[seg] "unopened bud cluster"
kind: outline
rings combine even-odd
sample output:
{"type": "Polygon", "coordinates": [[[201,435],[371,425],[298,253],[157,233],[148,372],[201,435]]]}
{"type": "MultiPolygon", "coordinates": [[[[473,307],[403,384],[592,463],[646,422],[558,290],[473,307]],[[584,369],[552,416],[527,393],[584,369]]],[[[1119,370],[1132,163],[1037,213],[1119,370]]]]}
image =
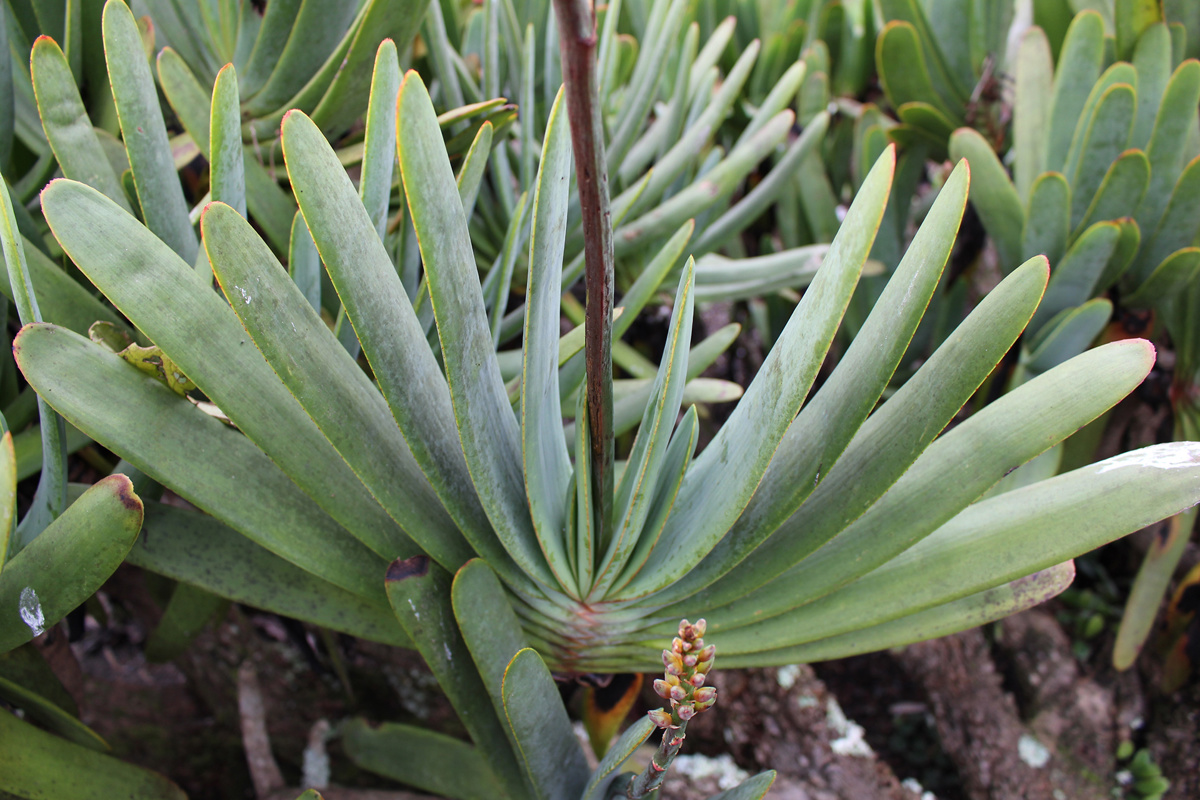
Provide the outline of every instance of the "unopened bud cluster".
{"type": "Polygon", "coordinates": [[[660,709],[648,712],[655,724],[664,729],[689,720],[696,714],[711,707],[716,702],[716,688],[704,684],[712,667],[715,654],[715,645],[705,646],[702,638],[706,630],[706,622],[702,619],[693,624],[684,619],[679,625],[679,636],[673,639],[671,649],[663,651],[662,657],[665,670],[664,678],[655,680],[653,685],[656,693],[670,704],[670,712],[660,709]]]}

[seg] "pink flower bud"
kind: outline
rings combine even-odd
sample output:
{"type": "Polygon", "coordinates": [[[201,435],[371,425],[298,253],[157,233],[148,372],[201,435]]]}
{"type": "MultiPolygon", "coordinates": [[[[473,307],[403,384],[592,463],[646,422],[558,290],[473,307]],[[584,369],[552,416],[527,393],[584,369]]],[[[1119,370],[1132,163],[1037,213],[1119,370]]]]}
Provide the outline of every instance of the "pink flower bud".
{"type": "Polygon", "coordinates": [[[692,627],[697,637],[702,637],[705,635],[707,628],[706,620],[702,618],[692,625],[692,627]]]}
{"type": "Polygon", "coordinates": [[[692,668],[696,666],[698,662],[697,656],[694,654],[688,654],[683,656],[683,663],[685,667],[692,668]]]}
{"type": "Polygon", "coordinates": [[[657,727],[664,729],[670,727],[673,723],[673,719],[671,714],[662,709],[656,709],[648,712],[648,716],[657,727]]]}
{"type": "Polygon", "coordinates": [[[664,680],[660,679],[656,679],[653,683],[653,689],[657,695],[664,699],[670,699],[672,686],[664,680]]]}
{"type": "Polygon", "coordinates": [[[698,654],[699,661],[712,661],[715,656],[715,645],[709,645],[703,648],[698,654]]]}
{"type": "Polygon", "coordinates": [[[698,707],[702,704],[706,707],[716,701],[717,691],[715,687],[703,687],[697,689],[694,694],[693,698],[698,707]]]}
{"type": "Polygon", "coordinates": [[[704,686],[706,679],[706,673],[698,672],[689,679],[689,683],[694,687],[700,687],[704,686]]]}
{"type": "Polygon", "coordinates": [[[669,689],[669,699],[679,702],[681,702],[687,699],[687,691],[681,686],[674,686],[669,689]]]}
{"type": "Polygon", "coordinates": [[[690,720],[695,715],[696,711],[695,707],[689,704],[682,704],[675,710],[681,720],[686,721],[690,720]]]}

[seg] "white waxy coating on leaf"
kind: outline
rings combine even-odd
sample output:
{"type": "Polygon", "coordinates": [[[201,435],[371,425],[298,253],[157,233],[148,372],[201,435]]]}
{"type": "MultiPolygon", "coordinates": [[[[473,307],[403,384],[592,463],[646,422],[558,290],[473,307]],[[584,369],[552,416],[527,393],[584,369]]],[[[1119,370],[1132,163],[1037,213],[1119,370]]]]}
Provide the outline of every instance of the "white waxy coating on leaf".
{"type": "Polygon", "coordinates": [[[19,604],[19,613],[23,622],[30,628],[34,636],[42,634],[45,629],[45,620],[41,605],[36,593],[31,587],[27,587],[20,593],[19,604]]]}
{"type": "Polygon", "coordinates": [[[1175,469],[1195,466],[1200,463],[1200,443],[1192,442],[1179,442],[1151,446],[1121,454],[1098,463],[1097,474],[1102,474],[1109,471],[1125,467],[1136,466],[1160,469],[1175,469]]]}

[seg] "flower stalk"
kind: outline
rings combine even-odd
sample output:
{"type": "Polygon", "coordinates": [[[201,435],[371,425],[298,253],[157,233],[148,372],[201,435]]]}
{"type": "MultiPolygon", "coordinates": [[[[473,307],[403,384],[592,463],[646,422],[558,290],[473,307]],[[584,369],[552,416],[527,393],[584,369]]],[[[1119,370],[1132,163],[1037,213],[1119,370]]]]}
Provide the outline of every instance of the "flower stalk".
{"type": "Polygon", "coordinates": [[[705,645],[702,638],[706,628],[706,622],[703,618],[692,624],[685,619],[679,625],[679,636],[673,639],[671,650],[663,650],[664,678],[654,681],[654,691],[670,704],[670,712],[662,708],[650,711],[648,715],[663,732],[660,744],[646,770],[627,785],[626,796],[629,800],[639,800],[653,794],[660,786],[671,763],[680,751],[684,741],[687,724],[695,715],[712,707],[716,701],[716,689],[705,684],[715,658],[715,645],[705,645]]]}
{"type": "Polygon", "coordinates": [[[611,352],[614,269],[613,235],[604,144],[604,131],[600,108],[595,11],[592,0],[553,0],[558,26],[564,85],[582,216],[587,300],[585,322],[586,401],[592,467],[591,484],[601,553],[610,538],[613,489],[612,357],[611,352]]]}

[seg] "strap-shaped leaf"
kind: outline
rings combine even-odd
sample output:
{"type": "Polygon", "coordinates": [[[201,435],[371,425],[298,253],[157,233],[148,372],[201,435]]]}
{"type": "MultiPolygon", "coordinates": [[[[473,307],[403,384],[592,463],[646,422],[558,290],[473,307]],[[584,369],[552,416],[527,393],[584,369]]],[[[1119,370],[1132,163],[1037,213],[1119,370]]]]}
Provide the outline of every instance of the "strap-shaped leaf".
{"type": "Polygon", "coordinates": [[[1035,606],[1057,595],[1070,586],[1075,576],[1074,561],[1069,561],[1001,585],[917,612],[841,634],[789,647],[743,654],[722,653],[722,662],[737,667],[762,664],[781,665],[822,661],[877,651],[948,635],[987,624],[1035,606]]]}
{"type": "Polygon", "coordinates": [[[261,89],[246,98],[244,106],[246,113],[257,116],[273,112],[299,92],[325,59],[336,49],[349,28],[358,10],[358,5],[331,0],[302,0],[284,47],[272,62],[270,75],[261,89]]]}
{"type": "Polygon", "coordinates": [[[1070,228],[1070,189],[1062,173],[1048,172],[1039,176],[1031,189],[1022,232],[1021,256],[1025,261],[1039,255],[1044,255],[1051,264],[1057,264],[1066,250],[1070,228]]]}
{"type": "Polygon", "coordinates": [[[335,136],[352,124],[366,106],[372,71],[370,66],[380,43],[394,33],[394,39],[408,42],[401,27],[419,24],[417,18],[409,19],[404,5],[384,0],[368,0],[357,5],[357,15],[350,23],[341,39],[316,70],[310,62],[308,71],[304,75],[307,79],[299,90],[267,116],[252,121],[249,126],[252,134],[261,140],[275,137],[286,111],[294,109],[313,115],[322,129],[335,136]]]}
{"type": "Polygon", "coordinates": [[[245,219],[228,206],[216,203],[207,206],[202,222],[206,250],[214,272],[233,309],[269,365],[379,503],[422,548],[441,563],[455,569],[472,554],[469,548],[418,466],[385,401],[364,372],[351,359],[245,219]]]}
{"type": "Polygon", "coordinates": [[[506,668],[503,684],[503,698],[509,724],[518,744],[518,754],[536,799],[543,800],[580,797],[587,784],[589,772],[583,752],[576,738],[552,677],[541,658],[534,650],[524,649],[517,653],[506,668]]]}
{"type": "Polygon", "coordinates": [[[579,800],[604,800],[606,788],[613,773],[633,755],[641,745],[645,743],[656,728],[655,724],[646,716],[641,716],[638,720],[628,727],[608,750],[591,777],[579,800]]]}
{"type": "Polygon", "coordinates": [[[631,287],[624,294],[616,305],[623,311],[613,318],[613,342],[623,337],[640,315],[645,306],[659,289],[666,276],[679,261],[695,228],[695,220],[688,220],[670,237],[655,256],[642,270],[631,287]]]}
{"type": "Polygon", "coordinates": [[[277,555],[349,591],[367,597],[378,597],[380,560],[327,516],[277,468],[250,440],[200,410],[109,351],[67,331],[48,325],[27,326],[14,343],[17,362],[31,385],[53,399],[59,411],[75,425],[155,479],[277,555]]]}
{"type": "Polygon", "coordinates": [[[959,128],[950,139],[949,148],[952,159],[968,159],[972,172],[970,199],[986,229],[996,245],[1001,267],[1006,274],[1020,264],[1022,230],[1024,226],[1024,211],[1020,197],[991,146],[978,132],[970,128],[959,128]]]}
{"type": "MultiPolygon", "coordinates": [[[[494,134],[493,124],[489,121],[482,124],[464,158],[456,179],[465,212],[469,218],[474,210],[482,180],[487,171],[494,134]]],[[[516,209],[514,204],[514,219],[516,209]]]]}
{"type": "MultiPolygon", "coordinates": [[[[1124,304],[1132,308],[1152,308],[1164,300],[1182,298],[1187,290],[1187,285],[1195,278],[1200,267],[1200,248],[1188,247],[1177,251],[1165,259],[1138,288],[1134,293],[1122,298],[1124,304]]],[[[1168,312],[1165,320],[1170,327],[1175,321],[1168,312]]]]}
{"type": "Polygon", "coordinates": [[[490,695],[497,714],[503,720],[503,701],[501,689],[505,670],[508,664],[518,651],[527,646],[525,635],[510,604],[510,596],[500,583],[494,571],[481,559],[473,559],[463,566],[454,577],[451,593],[454,614],[467,647],[490,695]]]}
{"type": "Polygon", "coordinates": [[[1024,380],[1028,376],[1043,373],[1078,355],[1088,348],[1108,323],[1112,315],[1112,302],[1105,298],[1096,298],[1077,307],[1069,308],[1047,323],[1030,344],[1030,352],[1014,381],[1024,380]]]}
{"type": "Polygon", "coordinates": [[[1170,34],[1167,24],[1158,23],[1147,29],[1139,39],[1131,60],[1137,72],[1138,112],[1130,145],[1142,149],[1147,148],[1159,112],[1165,89],[1172,75],[1172,63],[1170,34]]]}
{"type": "MultiPolygon", "coordinates": [[[[362,99],[369,87],[374,90],[374,80],[368,66],[382,47],[407,49],[419,28],[429,0],[407,0],[403,2],[390,2],[386,0],[371,0],[360,14],[353,39],[349,44],[346,54],[336,63],[327,62],[322,66],[321,77],[329,74],[332,78],[311,115],[314,122],[325,132],[339,132],[347,128],[362,114],[364,106],[362,99]]],[[[399,88],[398,62],[395,87],[399,88]]]]}
{"type": "MultiPolygon", "coordinates": [[[[681,138],[657,161],[645,187],[632,185],[613,200],[614,219],[616,208],[636,194],[641,195],[633,206],[639,210],[659,201],[663,193],[685,169],[697,159],[706,142],[710,141],[717,126],[732,106],[749,76],[760,48],[757,39],[749,44],[729,71],[720,87],[712,96],[699,116],[689,125],[681,138]]],[[[632,181],[636,175],[620,173],[623,181],[632,181]]],[[[618,171],[610,166],[610,171],[618,171]]]]}
{"type": "Polygon", "coordinates": [[[1096,223],[1083,232],[1055,267],[1044,297],[1029,325],[1029,333],[1036,334],[1047,321],[1066,308],[1080,305],[1093,296],[1097,289],[1100,278],[1115,251],[1120,235],[1120,228],[1116,223],[1105,221],[1096,223]]]}
{"type": "MultiPolygon", "coordinates": [[[[587,411],[587,392],[579,391],[576,398],[576,423],[573,431],[568,427],[567,432],[573,435],[575,466],[574,480],[575,488],[574,506],[576,517],[574,527],[575,538],[574,546],[577,580],[577,586],[590,586],[596,565],[594,554],[597,549],[598,533],[595,528],[596,516],[591,480],[590,441],[591,433],[587,411]]],[[[614,402],[614,417],[617,408],[614,402]]],[[[617,428],[614,421],[614,435],[617,428]]]]}
{"type": "Polygon", "coordinates": [[[558,382],[561,276],[567,226],[570,177],[573,163],[564,94],[560,92],[550,112],[534,194],[521,385],[521,438],[525,490],[538,543],[559,584],[575,595],[585,587],[577,587],[569,569],[563,536],[567,493],[571,477],[571,468],[562,428],[562,411],[558,382]]]}
{"type": "Polygon", "coordinates": [[[1200,226],[1200,155],[1189,163],[1177,180],[1161,218],[1133,267],[1135,277],[1143,277],[1147,275],[1172,253],[1192,243],[1200,226]]]}
{"type": "Polygon", "coordinates": [[[763,641],[780,640],[771,629],[777,626],[795,643],[843,633],[972,594],[1062,562],[1200,502],[1200,453],[1195,442],[1180,442],[1139,449],[973,505],[925,539],[851,587],[768,623],[725,633],[720,641],[726,653],[761,648],[763,641]],[[884,602],[890,596],[899,602],[884,602]]]}
{"type": "Polygon", "coordinates": [[[1041,258],[1028,262],[1002,281],[943,343],[923,366],[860,427],[854,438],[802,506],[771,537],[725,577],[687,602],[700,603],[705,607],[727,603],[746,594],[816,550],[874,504],[899,479],[985,379],[1023,330],[1046,286],[1048,268],[1041,258]]]}
{"type": "Polygon", "coordinates": [[[0,570],[8,559],[16,512],[17,463],[13,443],[12,431],[5,430],[0,440],[0,570]]]}
{"type": "MultiPolygon", "coordinates": [[[[755,257],[732,259],[713,253],[706,254],[697,262],[696,277],[696,297],[700,301],[733,300],[760,297],[783,288],[797,289],[807,287],[817,275],[829,248],[826,244],[815,244],[755,257]]],[[[878,268],[868,264],[864,269],[864,275],[879,273],[878,268]]]]}
{"type": "Polygon", "coordinates": [[[399,156],[408,203],[425,265],[459,437],[473,483],[497,535],[523,570],[536,580],[548,586],[555,582],[537,543],[525,495],[519,426],[510,406],[495,356],[465,217],[429,96],[418,74],[410,71],[405,77],[398,106],[399,156]]]}
{"type": "Polygon", "coordinates": [[[955,121],[932,105],[922,102],[909,102],[900,106],[897,110],[897,114],[904,125],[910,127],[915,128],[932,143],[937,145],[947,140],[956,128],[955,121]]]}
{"type": "MultiPolygon", "coordinates": [[[[177,118],[205,157],[210,157],[210,130],[211,122],[209,93],[197,80],[179,55],[169,46],[159,52],[157,61],[160,85],[177,118]]],[[[295,203],[290,194],[279,187],[274,178],[258,160],[253,149],[248,153],[243,145],[243,167],[246,184],[246,203],[249,212],[264,231],[269,242],[281,253],[287,252],[291,222],[296,210],[295,203]]]]}
{"type": "Polygon", "coordinates": [[[1064,172],[1068,152],[1089,93],[1100,74],[1105,52],[1103,18],[1093,11],[1084,11],[1074,17],[1064,39],[1054,77],[1050,124],[1046,129],[1045,170],[1064,172]]]}
{"type": "MultiPolygon", "coordinates": [[[[144,532],[126,558],[132,564],[233,601],[370,640],[402,647],[412,647],[412,642],[399,625],[381,593],[373,590],[370,600],[339,587],[283,559],[211,516],[151,501],[145,501],[144,532]]],[[[383,573],[383,561],[378,561],[376,573],[383,573]]]]}
{"type": "Polygon", "coordinates": [[[788,186],[795,170],[823,140],[828,126],[829,114],[821,113],[805,126],[803,133],[793,142],[764,179],[757,184],[750,192],[705,229],[703,234],[695,243],[691,252],[695,254],[708,252],[717,248],[749,225],[762,214],[788,186]]]}
{"type": "Polygon", "coordinates": [[[65,710],[54,701],[40,694],[33,688],[0,676],[0,697],[8,704],[24,711],[26,717],[64,738],[89,749],[102,753],[111,750],[110,745],[97,733],[79,720],[77,716],[65,710]]]}
{"type": "MultiPolygon", "coordinates": [[[[781,75],[762,101],[734,143],[735,147],[748,139],[781,110],[791,106],[803,84],[808,64],[801,59],[794,63],[781,75]]],[[[757,74],[764,76],[770,74],[769,70],[763,68],[768,63],[764,60],[757,63],[760,70],[757,74]]],[[[776,50],[781,62],[785,57],[786,49],[780,48],[776,50]]],[[[783,37],[772,37],[773,41],[783,46],[783,37]]]]}
{"type": "Polygon", "coordinates": [[[69,798],[80,800],[103,800],[116,797],[133,797],[142,800],[186,800],[186,795],[167,778],[47,733],[7,712],[0,712],[0,735],[6,746],[0,749],[0,790],[20,797],[69,798]]]}
{"type": "MultiPolygon", "coordinates": [[[[16,552],[38,536],[46,526],[63,512],[66,504],[66,432],[64,422],[51,408],[45,398],[39,395],[36,400],[40,427],[42,467],[33,501],[17,529],[15,539],[10,542],[11,551],[16,552]]],[[[11,196],[6,182],[0,176],[0,248],[4,255],[8,280],[20,322],[26,324],[43,321],[24,252],[23,236],[19,232],[11,196]]]]}
{"type": "Polygon", "coordinates": [[[1072,226],[1078,227],[1110,166],[1127,147],[1131,133],[1137,102],[1135,90],[1128,84],[1116,83],[1107,88],[1099,97],[1092,115],[1086,118],[1072,145],[1065,167],[1065,174],[1072,187],[1072,226]]]}
{"type": "MultiPolygon", "coordinates": [[[[15,126],[14,122],[15,114],[14,91],[11,59],[0,59],[0,163],[7,164],[11,155],[15,126]]],[[[0,8],[0,41],[8,41],[9,34],[8,29],[11,24],[8,18],[8,12],[6,8],[0,8]]]]}
{"type": "Polygon", "coordinates": [[[473,663],[471,654],[456,624],[451,598],[451,575],[424,556],[404,561],[398,560],[388,567],[386,582],[387,594],[397,618],[414,642],[488,766],[509,797],[523,797],[527,791],[518,758],[510,747],[504,724],[493,707],[487,689],[473,663]]]}
{"type": "Polygon", "coordinates": [[[105,155],[82,101],[69,65],[57,43],[46,35],[35,42],[31,51],[30,62],[33,84],[43,128],[64,176],[95,187],[127,211],[132,213],[118,178],[105,155]]]}
{"type": "Polygon", "coordinates": [[[387,554],[408,550],[407,538],[367,491],[252,345],[228,304],[207,286],[195,281],[193,269],[152,233],[96,191],[71,181],[57,181],[42,193],[43,212],[65,251],[96,286],[144,333],[164,350],[186,375],[305,492],[353,534],[387,554]]]}
{"type": "Polygon", "coordinates": [[[172,660],[183,654],[210,622],[224,618],[230,606],[229,600],[187,583],[177,583],[170,595],[170,599],[157,626],[152,631],[144,644],[147,661],[160,663],[172,660]]]}
{"type": "Polygon", "coordinates": [[[322,307],[321,296],[321,280],[323,269],[321,259],[301,213],[297,211],[292,224],[288,260],[288,273],[312,308],[319,313],[322,307]]]}
{"type": "Polygon", "coordinates": [[[249,96],[255,94],[271,75],[290,37],[302,0],[279,0],[268,5],[264,12],[251,52],[240,72],[240,80],[242,91],[249,96]]]}
{"type": "Polygon", "coordinates": [[[380,239],[385,237],[388,219],[388,206],[394,177],[396,126],[396,103],[401,77],[395,43],[389,40],[380,44],[376,55],[366,119],[364,149],[359,190],[361,200],[380,239]]]}
{"type": "Polygon", "coordinates": [[[110,81],[141,210],[148,228],[190,265],[197,260],[198,242],[189,220],[188,210],[174,162],[159,104],[157,92],[146,58],[138,26],[125,2],[107,2],[103,16],[104,45],[110,81]]]}
{"type": "MultiPolygon", "coordinates": [[[[909,548],[955,516],[1011,470],[1058,443],[1119,401],[1141,382],[1153,362],[1153,349],[1143,340],[1126,340],[1085,352],[1056,369],[1031,380],[975,414],[934,442],[882,498],[828,542],[767,587],[708,616],[710,629],[717,630],[799,606],[841,588],[909,548]]],[[[1015,578],[1050,564],[1032,564],[1015,578]]],[[[1067,553],[1051,564],[1079,554],[1067,553]]],[[[1000,497],[1015,497],[1014,491],[1000,497]]]]}
{"type": "Polygon", "coordinates": [[[777,774],[773,769],[758,774],[744,781],[734,788],[723,791],[710,797],[709,800],[761,800],[769,790],[777,774]]]}
{"type": "Polygon", "coordinates": [[[640,572],[659,538],[672,511],[685,475],[695,453],[698,439],[698,426],[696,405],[691,405],[684,414],[670,440],[648,515],[640,533],[636,547],[629,557],[621,576],[614,584],[618,590],[624,586],[640,572]]]}
{"type": "Polygon", "coordinates": [[[687,0],[673,0],[669,3],[656,4],[665,14],[660,23],[652,33],[648,32],[644,47],[639,50],[637,63],[622,102],[620,112],[607,148],[607,161],[610,171],[614,171],[627,154],[637,132],[643,128],[645,120],[660,89],[666,59],[671,52],[688,14],[687,0]]]}
{"type": "MultiPolygon", "coordinates": [[[[794,112],[787,110],[777,115],[759,131],[700,178],[650,211],[620,226],[614,233],[614,251],[618,256],[632,251],[657,237],[665,235],[675,229],[687,219],[728,197],[745,176],[778,144],[785,138],[794,121],[794,112]]],[[[645,203],[649,192],[641,196],[639,203],[645,203]]],[[[651,183],[657,173],[651,174],[651,183]]]]}
{"type": "Polygon", "coordinates": [[[1141,150],[1127,150],[1111,163],[1100,185],[1075,230],[1076,236],[1095,222],[1131,217],[1142,201],[1151,177],[1150,162],[1141,150]]]}
{"type": "MultiPolygon", "coordinates": [[[[1169,189],[1176,181],[1187,153],[1186,142],[1194,122],[1188,109],[1200,102],[1200,62],[1189,60],[1177,66],[1163,93],[1147,148],[1151,169],[1150,186],[1135,217],[1143,232],[1150,233],[1158,224],[1169,197],[1169,189]]],[[[1142,277],[1158,264],[1143,264],[1142,277]]]]}
{"type": "Polygon", "coordinates": [[[128,478],[122,475],[114,475],[99,481],[0,569],[0,608],[5,609],[0,619],[0,652],[6,652],[23,644],[53,625],[78,606],[107,580],[124,559],[141,527],[143,508],[128,478]]]}
{"type": "Polygon", "coordinates": [[[1147,29],[1163,21],[1162,3],[1137,0],[1130,2],[1123,0],[1113,5],[1113,18],[1115,33],[1115,51],[1118,58],[1128,61],[1133,54],[1136,46],[1147,29]]]}
{"type": "Polygon", "coordinates": [[[690,341],[695,303],[693,288],[694,262],[689,258],[681,275],[658,373],[624,472],[617,485],[614,501],[614,536],[607,552],[601,555],[600,567],[591,588],[592,596],[603,597],[626,565],[644,532],[656,536],[658,532],[644,530],[662,477],[672,431],[683,397],[689,351],[686,345],[690,341]]]}
{"type": "MultiPolygon", "coordinates": [[[[962,76],[954,74],[947,60],[922,6],[917,0],[881,0],[880,5],[883,15],[883,20],[900,21],[912,26],[916,33],[937,92],[947,101],[955,104],[955,113],[960,116],[962,105],[967,101],[970,87],[966,85],[962,76]]],[[[982,59],[976,59],[977,64],[982,59]]]]}
{"type": "Polygon", "coordinates": [[[1121,231],[1116,249],[1100,279],[1098,286],[1101,291],[1105,291],[1124,275],[1131,266],[1140,246],[1142,234],[1135,220],[1131,218],[1121,218],[1116,221],[1121,231]]]}
{"type": "Polygon", "coordinates": [[[966,162],[960,162],[943,188],[904,257],[864,325],[830,377],[791,424],[752,499],[727,535],[701,563],[669,593],[681,598],[711,582],[750,554],[796,511],[833,466],[872,410],[891,378],[919,324],[952,249],[968,195],[970,172],[966,162]]]}
{"type": "Polygon", "coordinates": [[[500,546],[483,511],[461,450],[450,392],[393,265],[353,187],[326,140],[313,123],[298,112],[285,117],[283,132],[285,153],[305,218],[385,397],[416,462],[473,548],[486,557],[511,581],[524,582],[500,546]]]}
{"type": "Polygon", "coordinates": [[[154,26],[162,30],[166,40],[174,44],[183,56],[203,74],[206,81],[212,81],[224,62],[212,49],[207,28],[200,10],[200,4],[167,2],[157,2],[153,4],[154,10],[154,26]]]}
{"type": "Polygon", "coordinates": [[[219,72],[213,88],[212,107],[210,118],[210,168],[211,200],[229,205],[242,216],[246,217],[246,188],[243,149],[241,137],[241,123],[237,76],[233,64],[228,64],[219,72]]]}
{"type": "MultiPolygon", "coordinates": [[[[1194,507],[1167,522],[1167,529],[1154,537],[1138,572],[1129,594],[1113,648],[1113,665],[1118,669],[1128,669],[1134,662],[1153,629],[1158,612],[1189,541],[1198,513],[1194,507]]],[[[1185,588],[1189,584],[1185,577],[1183,584],[1185,588]]]]}
{"type": "Polygon", "coordinates": [[[641,574],[622,593],[628,596],[659,590],[679,579],[716,545],[744,509],[767,468],[773,454],[809,390],[851,296],[878,229],[888,197],[894,165],[894,151],[889,149],[875,165],[852,205],[823,265],[737,408],[688,473],[660,541],[641,574]],[[722,491],[713,491],[719,481],[722,491]]]}
{"type": "Polygon", "coordinates": [[[1044,32],[1038,27],[1031,27],[1022,37],[1015,66],[1015,86],[1013,106],[1013,136],[1015,156],[1014,181],[1019,198],[1028,203],[1036,180],[1046,169],[1046,132],[1053,114],[1052,98],[1054,70],[1050,45],[1044,32]]]}
{"type": "Polygon", "coordinates": [[[348,756],[358,767],[435,795],[470,800],[491,800],[504,795],[504,790],[488,769],[477,748],[465,742],[431,730],[395,723],[373,725],[359,717],[346,723],[342,730],[342,742],[348,756]]]}
{"type": "Polygon", "coordinates": [[[924,103],[948,116],[955,114],[935,89],[916,29],[912,25],[902,21],[890,21],[882,29],[876,44],[876,61],[882,84],[890,102],[895,107],[914,102],[924,103]]]}

